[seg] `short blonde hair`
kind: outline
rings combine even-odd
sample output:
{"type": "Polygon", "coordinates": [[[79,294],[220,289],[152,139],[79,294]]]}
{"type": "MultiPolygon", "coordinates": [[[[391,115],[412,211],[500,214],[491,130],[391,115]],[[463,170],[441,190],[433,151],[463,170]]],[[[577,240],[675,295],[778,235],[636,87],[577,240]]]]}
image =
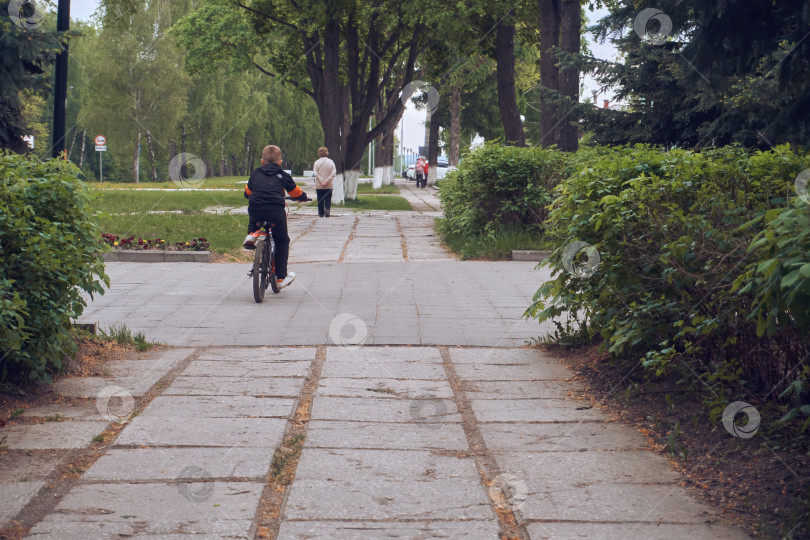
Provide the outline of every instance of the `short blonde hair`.
{"type": "Polygon", "coordinates": [[[318,149],[318,156],[321,157],[328,157],[329,153],[329,151],[327,147],[323,146],[318,149]]]}
{"type": "Polygon", "coordinates": [[[277,146],[273,145],[269,145],[264,147],[262,151],[262,160],[268,164],[272,163],[274,164],[282,159],[282,153],[281,149],[277,146]]]}

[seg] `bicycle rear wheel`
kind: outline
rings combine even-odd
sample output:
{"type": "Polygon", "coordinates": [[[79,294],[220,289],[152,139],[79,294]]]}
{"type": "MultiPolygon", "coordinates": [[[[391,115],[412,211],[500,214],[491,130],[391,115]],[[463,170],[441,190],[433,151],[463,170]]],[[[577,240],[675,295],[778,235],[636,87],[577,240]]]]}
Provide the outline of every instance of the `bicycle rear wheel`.
{"type": "Polygon", "coordinates": [[[253,267],[253,289],[254,299],[256,303],[261,303],[263,299],[267,284],[267,278],[266,261],[262,260],[267,258],[265,247],[265,242],[259,239],[256,244],[253,267]]]}
{"type": "Polygon", "coordinates": [[[280,291],[276,277],[275,272],[275,246],[274,242],[270,244],[269,255],[269,283],[274,293],[278,293],[280,291]]]}

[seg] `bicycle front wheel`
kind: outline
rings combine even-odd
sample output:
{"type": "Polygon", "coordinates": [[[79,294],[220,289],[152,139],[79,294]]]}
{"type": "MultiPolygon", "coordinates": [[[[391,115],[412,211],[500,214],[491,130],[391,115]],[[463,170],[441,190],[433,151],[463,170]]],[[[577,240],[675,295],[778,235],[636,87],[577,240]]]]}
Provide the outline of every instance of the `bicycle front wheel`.
{"type": "Polygon", "coordinates": [[[264,297],[264,293],[266,288],[267,270],[262,264],[264,258],[266,258],[266,252],[264,242],[260,239],[256,244],[256,248],[254,256],[253,271],[253,289],[254,299],[256,303],[261,303],[264,297]]]}

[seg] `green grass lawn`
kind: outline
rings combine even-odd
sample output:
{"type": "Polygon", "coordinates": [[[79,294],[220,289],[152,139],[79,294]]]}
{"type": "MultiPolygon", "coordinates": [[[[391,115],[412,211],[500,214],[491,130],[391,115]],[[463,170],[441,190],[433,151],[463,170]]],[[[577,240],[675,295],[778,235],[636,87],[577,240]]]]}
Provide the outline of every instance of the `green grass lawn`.
{"type": "Polygon", "coordinates": [[[384,185],[377,189],[376,190],[372,188],[372,184],[368,183],[369,184],[363,183],[365,184],[358,184],[357,193],[360,194],[399,194],[399,190],[397,186],[393,185],[384,185]]]}
{"type": "Polygon", "coordinates": [[[185,213],[201,213],[208,206],[227,206],[238,207],[247,205],[247,200],[240,191],[226,192],[214,191],[210,192],[198,191],[191,192],[153,191],[93,191],[93,205],[94,210],[109,213],[129,213],[155,211],[179,210],[185,213]]]}
{"type": "Polygon", "coordinates": [[[176,189],[185,187],[189,187],[201,189],[223,188],[244,189],[244,184],[249,178],[238,176],[230,176],[226,177],[221,177],[205,179],[198,183],[182,185],[178,185],[171,181],[157,182],[142,182],[137,184],[133,183],[87,182],[88,186],[99,189],[111,189],[115,188],[124,189],[142,189],[147,188],[176,189]]]}

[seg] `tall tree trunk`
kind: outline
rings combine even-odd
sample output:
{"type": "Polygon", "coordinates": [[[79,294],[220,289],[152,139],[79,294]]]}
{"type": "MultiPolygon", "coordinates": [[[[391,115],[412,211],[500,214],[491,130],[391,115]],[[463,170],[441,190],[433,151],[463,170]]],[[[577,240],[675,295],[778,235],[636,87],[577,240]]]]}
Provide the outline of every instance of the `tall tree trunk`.
{"type": "Polygon", "coordinates": [[[461,87],[457,85],[451,89],[450,116],[449,149],[448,152],[448,164],[451,166],[457,166],[459,161],[460,147],[460,115],[461,87]]]}
{"type": "Polygon", "coordinates": [[[137,135],[137,142],[134,149],[133,160],[133,174],[135,183],[139,183],[139,150],[141,135],[140,130],[137,135]]]}
{"type": "Polygon", "coordinates": [[[176,141],[174,139],[170,139],[169,142],[169,158],[170,160],[174,158],[178,154],[176,141]]]}
{"type": "MultiPolygon", "coordinates": [[[[439,149],[439,110],[438,108],[429,115],[429,124],[428,162],[429,166],[428,170],[427,185],[434,185],[437,178],[437,168],[439,149]]],[[[439,108],[442,107],[440,102],[439,108]]]]}
{"type": "Polygon", "coordinates": [[[82,142],[78,165],[80,169],[81,169],[83,165],[83,161],[85,153],[86,133],[86,128],[82,133],[82,142]]]}
{"type": "MultiPolygon", "coordinates": [[[[559,0],[539,0],[539,19],[541,57],[540,61],[541,87],[554,90],[559,90],[559,71],[556,58],[551,49],[559,44],[561,20],[559,0]]],[[[559,115],[556,106],[541,94],[541,119],[540,123],[541,133],[541,146],[546,147],[558,144],[560,135],[559,122],[559,115]]]]}
{"type": "MultiPolygon", "coordinates": [[[[563,0],[561,12],[561,32],[560,45],[561,49],[569,53],[579,53],[580,47],[581,17],[580,0],[563,0]]],[[[561,151],[574,152],[578,150],[578,119],[576,115],[567,110],[561,111],[559,147],[561,151]]],[[[560,71],[559,91],[563,95],[578,103],[579,99],[579,71],[576,67],[560,71]]]]}
{"type": "Polygon", "coordinates": [[[496,50],[498,103],[502,122],[504,127],[505,140],[506,144],[518,146],[525,146],[525,137],[516,98],[515,77],[515,67],[514,44],[515,29],[514,25],[502,22],[498,26],[496,34],[496,50]]]}
{"type": "Polygon", "coordinates": [[[220,142],[220,149],[219,172],[219,176],[222,177],[226,175],[227,164],[227,160],[225,154],[224,146],[224,142],[222,139],[220,142]]]}
{"type": "Polygon", "coordinates": [[[147,144],[148,150],[150,157],[151,173],[152,181],[157,183],[156,157],[153,149],[151,132],[148,128],[145,132],[147,140],[147,144]]]}
{"type": "MultiPolygon", "coordinates": [[[[385,174],[385,170],[387,159],[385,149],[385,134],[381,134],[374,142],[374,167],[372,185],[373,189],[377,189],[383,185],[385,174]]],[[[375,107],[375,119],[377,123],[381,122],[385,115],[382,100],[379,100],[375,107]]]]}
{"type": "Polygon", "coordinates": [[[393,168],[394,162],[394,130],[388,132],[383,136],[382,145],[382,151],[384,155],[384,160],[382,184],[387,185],[393,184],[394,180],[394,172],[393,168]]]}
{"type": "Polygon", "coordinates": [[[79,129],[76,126],[67,154],[67,159],[70,160],[71,156],[79,129]]]}
{"type": "Polygon", "coordinates": [[[251,143],[246,133],[244,144],[244,160],[241,175],[245,176],[249,175],[250,160],[251,148],[251,143]]]}
{"type": "MultiPolygon", "coordinates": [[[[186,127],[185,122],[181,122],[181,153],[186,154],[186,138],[187,136],[186,131],[186,127]]],[[[188,178],[185,161],[181,167],[180,174],[180,178],[188,178]]]]}
{"type": "Polygon", "coordinates": [[[212,178],[214,171],[213,165],[208,151],[207,138],[207,134],[202,123],[198,123],[200,138],[200,147],[202,150],[202,155],[200,157],[204,164],[206,169],[205,172],[205,178],[212,178]]]}
{"type": "Polygon", "coordinates": [[[239,174],[238,169],[238,163],[236,154],[233,151],[230,156],[231,158],[230,162],[231,164],[229,171],[229,175],[232,176],[236,176],[239,174]]]}

